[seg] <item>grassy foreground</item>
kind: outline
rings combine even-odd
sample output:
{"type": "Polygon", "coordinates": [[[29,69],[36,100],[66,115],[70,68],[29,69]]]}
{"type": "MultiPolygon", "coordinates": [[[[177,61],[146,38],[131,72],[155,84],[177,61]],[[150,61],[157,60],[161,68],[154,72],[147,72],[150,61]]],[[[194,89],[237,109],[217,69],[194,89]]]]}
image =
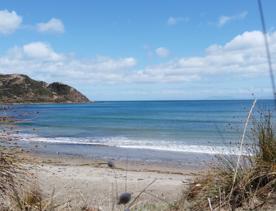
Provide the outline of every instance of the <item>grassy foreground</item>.
{"type": "Polygon", "coordinates": [[[261,114],[259,121],[253,120],[254,126],[252,130],[252,138],[255,144],[249,149],[253,155],[251,156],[241,156],[241,160],[237,164],[237,158],[229,156],[221,156],[217,158],[218,163],[211,167],[207,174],[195,179],[188,189],[184,191],[182,199],[177,203],[177,210],[273,210],[273,206],[276,202],[276,138],[273,129],[270,112],[265,114],[261,114]]]}

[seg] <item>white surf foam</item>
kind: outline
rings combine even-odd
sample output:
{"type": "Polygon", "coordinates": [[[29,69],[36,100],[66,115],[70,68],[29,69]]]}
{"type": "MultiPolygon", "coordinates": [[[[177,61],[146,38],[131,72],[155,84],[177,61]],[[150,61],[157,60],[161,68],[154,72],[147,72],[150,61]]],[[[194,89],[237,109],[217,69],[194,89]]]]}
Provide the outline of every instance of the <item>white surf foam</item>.
{"type": "MultiPolygon", "coordinates": [[[[185,144],[180,142],[172,141],[145,140],[129,139],[125,137],[116,137],[96,138],[84,137],[86,138],[72,137],[43,137],[32,134],[21,134],[17,135],[22,141],[33,142],[53,143],[60,144],[92,145],[105,146],[136,149],[144,149],[166,151],[179,152],[194,153],[217,154],[238,155],[240,152],[238,147],[230,146],[218,146],[185,144]]],[[[251,155],[245,148],[241,154],[243,155],[251,155]]]]}

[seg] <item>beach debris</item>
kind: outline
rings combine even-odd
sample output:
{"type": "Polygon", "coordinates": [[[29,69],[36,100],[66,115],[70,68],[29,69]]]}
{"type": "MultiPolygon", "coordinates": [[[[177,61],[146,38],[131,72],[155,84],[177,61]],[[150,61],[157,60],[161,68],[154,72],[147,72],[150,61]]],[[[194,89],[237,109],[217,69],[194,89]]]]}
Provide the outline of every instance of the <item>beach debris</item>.
{"type": "Polygon", "coordinates": [[[127,192],[122,192],[124,193],[120,194],[118,201],[118,204],[127,204],[131,199],[131,193],[127,192]]]}
{"type": "Polygon", "coordinates": [[[114,162],[110,160],[107,162],[108,167],[113,168],[115,167],[114,162]]]}
{"type": "Polygon", "coordinates": [[[130,208],[125,208],[124,211],[130,211],[130,208]]]}

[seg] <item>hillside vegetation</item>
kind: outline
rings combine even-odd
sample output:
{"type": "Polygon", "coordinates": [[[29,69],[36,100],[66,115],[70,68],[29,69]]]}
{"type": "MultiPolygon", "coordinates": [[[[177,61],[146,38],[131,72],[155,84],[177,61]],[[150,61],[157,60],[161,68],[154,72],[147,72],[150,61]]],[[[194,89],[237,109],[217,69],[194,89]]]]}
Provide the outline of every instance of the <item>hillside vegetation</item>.
{"type": "Polygon", "coordinates": [[[26,75],[16,74],[8,74],[6,75],[0,75],[0,101],[4,103],[65,103],[84,103],[89,102],[89,99],[77,90],[65,84],[60,83],[56,82],[49,84],[45,82],[41,81],[37,81],[32,79],[26,75]]]}

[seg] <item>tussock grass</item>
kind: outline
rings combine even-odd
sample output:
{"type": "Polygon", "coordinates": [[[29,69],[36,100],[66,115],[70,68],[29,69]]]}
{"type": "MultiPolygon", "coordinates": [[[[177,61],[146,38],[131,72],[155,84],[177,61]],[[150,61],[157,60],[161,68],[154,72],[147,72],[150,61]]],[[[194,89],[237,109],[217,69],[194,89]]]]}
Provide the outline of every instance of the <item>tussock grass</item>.
{"type": "Polygon", "coordinates": [[[250,156],[241,156],[240,164],[237,167],[237,158],[234,156],[222,156],[218,157],[217,162],[214,166],[210,167],[209,171],[195,180],[183,194],[182,198],[178,202],[176,206],[178,210],[237,210],[235,209],[251,210],[262,209],[270,204],[276,193],[276,139],[273,128],[271,113],[269,112],[261,115],[259,121],[254,120],[254,127],[252,130],[253,137],[255,137],[255,143],[250,149],[254,154],[250,156]]]}
{"type": "Polygon", "coordinates": [[[19,191],[21,188],[22,183],[24,183],[25,175],[25,169],[21,164],[21,160],[17,149],[11,146],[7,147],[8,144],[10,144],[10,140],[12,139],[10,135],[10,131],[6,130],[7,127],[10,127],[13,122],[12,118],[8,114],[8,108],[10,107],[4,106],[0,106],[0,124],[1,128],[0,145],[0,206],[1,210],[6,208],[9,204],[10,201],[19,201],[19,191]]]}

